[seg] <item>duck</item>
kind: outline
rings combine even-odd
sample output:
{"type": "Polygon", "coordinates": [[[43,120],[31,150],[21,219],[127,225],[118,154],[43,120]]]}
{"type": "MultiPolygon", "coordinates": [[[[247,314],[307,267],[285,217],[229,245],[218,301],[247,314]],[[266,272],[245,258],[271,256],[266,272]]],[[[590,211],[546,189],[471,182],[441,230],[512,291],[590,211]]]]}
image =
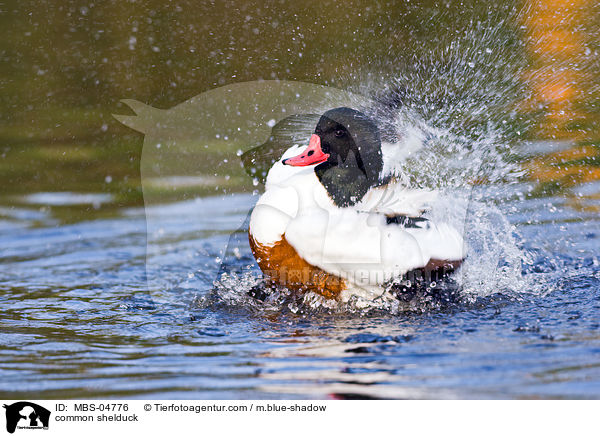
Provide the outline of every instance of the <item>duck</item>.
{"type": "MultiPolygon", "coordinates": [[[[438,193],[432,190],[412,188],[394,176],[382,143],[382,134],[376,122],[359,110],[347,107],[339,107],[306,119],[318,121],[307,143],[294,144],[272,159],[273,164],[265,173],[265,190],[251,212],[248,233],[250,248],[268,286],[281,286],[298,293],[312,292],[330,300],[348,301],[353,296],[372,299],[388,296],[393,298],[415,286],[428,285],[448,278],[460,267],[468,252],[461,233],[448,222],[435,221],[428,214],[438,197],[438,193]]],[[[253,156],[252,151],[244,157],[253,156]]]]}

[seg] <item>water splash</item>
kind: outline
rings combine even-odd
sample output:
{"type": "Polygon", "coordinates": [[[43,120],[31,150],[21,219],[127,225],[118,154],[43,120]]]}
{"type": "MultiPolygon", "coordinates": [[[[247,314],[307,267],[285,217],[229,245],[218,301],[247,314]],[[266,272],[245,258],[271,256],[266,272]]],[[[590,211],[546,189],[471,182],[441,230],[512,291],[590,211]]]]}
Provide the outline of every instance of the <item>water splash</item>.
{"type": "Polygon", "coordinates": [[[360,313],[379,311],[393,313],[447,309],[456,305],[471,304],[498,294],[518,299],[525,295],[540,294],[552,288],[550,274],[527,274],[524,266],[534,263],[534,255],[523,248],[517,228],[507,220],[505,208],[515,195],[527,195],[517,189],[526,172],[513,156],[514,145],[524,138],[532,122],[517,111],[517,103],[527,96],[527,89],[520,77],[525,65],[522,57],[499,54],[514,49],[514,42],[499,43],[506,29],[506,19],[492,25],[491,21],[475,23],[456,40],[437,45],[441,49],[398,61],[403,70],[383,84],[376,74],[366,74],[350,90],[356,94],[375,96],[376,105],[357,102],[357,107],[375,120],[382,130],[393,129],[391,146],[393,160],[388,169],[408,186],[439,190],[442,197],[430,213],[434,220],[441,217],[463,231],[469,250],[468,257],[450,285],[413,295],[405,301],[394,300],[364,301],[357,297],[344,304],[337,304],[310,293],[298,296],[284,289],[269,291],[262,304],[247,295],[248,290],[256,286],[258,281],[247,282],[248,276],[225,275],[216,282],[215,293],[230,304],[246,304],[266,310],[285,310],[305,312],[326,311],[360,313]]]}

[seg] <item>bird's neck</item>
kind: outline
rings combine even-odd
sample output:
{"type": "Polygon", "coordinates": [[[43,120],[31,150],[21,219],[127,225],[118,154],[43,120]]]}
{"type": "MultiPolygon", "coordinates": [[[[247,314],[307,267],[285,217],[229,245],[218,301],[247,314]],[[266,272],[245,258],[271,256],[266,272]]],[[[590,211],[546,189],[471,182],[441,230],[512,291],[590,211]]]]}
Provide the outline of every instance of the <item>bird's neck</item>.
{"type": "Polygon", "coordinates": [[[329,196],[336,206],[341,207],[347,207],[352,206],[359,202],[371,187],[375,185],[376,181],[369,180],[365,172],[357,167],[343,167],[326,162],[315,167],[315,172],[320,182],[325,188],[329,196]]]}

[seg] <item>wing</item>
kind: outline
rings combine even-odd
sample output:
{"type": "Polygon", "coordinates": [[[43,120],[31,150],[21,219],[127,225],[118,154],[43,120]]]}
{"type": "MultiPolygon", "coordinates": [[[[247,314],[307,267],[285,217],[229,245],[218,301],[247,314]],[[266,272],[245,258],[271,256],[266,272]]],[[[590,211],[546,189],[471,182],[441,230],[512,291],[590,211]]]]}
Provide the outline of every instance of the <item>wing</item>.
{"type": "Polygon", "coordinates": [[[361,201],[354,207],[359,211],[364,212],[380,214],[390,217],[398,216],[419,217],[430,208],[432,203],[437,199],[437,193],[433,191],[418,189],[408,189],[404,187],[396,179],[385,185],[373,188],[367,192],[361,201]]]}
{"type": "Polygon", "coordinates": [[[293,219],[289,224],[285,233],[287,240],[306,261],[327,271],[360,285],[381,285],[410,271],[426,267],[432,260],[459,261],[465,257],[465,250],[462,235],[447,223],[422,222],[426,225],[404,226],[393,223],[387,225],[385,215],[343,209],[335,211],[316,210],[314,215],[304,214],[293,219]]]}

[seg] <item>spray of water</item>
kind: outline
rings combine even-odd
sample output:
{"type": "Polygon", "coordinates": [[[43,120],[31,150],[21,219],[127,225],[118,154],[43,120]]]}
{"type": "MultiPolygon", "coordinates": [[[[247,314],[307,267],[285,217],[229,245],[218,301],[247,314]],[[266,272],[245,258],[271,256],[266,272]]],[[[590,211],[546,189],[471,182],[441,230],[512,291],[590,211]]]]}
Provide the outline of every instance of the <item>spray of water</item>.
{"type": "MultiPolygon", "coordinates": [[[[514,201],[516,186],[522,186],[523,169],[514,158],[515,145],[523,140],[531,123],[518,110],[518,103],[527,98],[527,89],[521,79],[525,63],[515,36],[519,13],[490,16],[472,22],[451,40],[435,40],[434,48],[421,50],[382,65],[374,58],[367,73],[352,73],[345,90],[297,82],[254,82],[223,87],[198,96],[168,111],[161,111],[128,103],[138,113],[137,117],[120,116],[122,122],[146,133],[142,163],[142,180],[146,205],[160,205],[163,199],[152,188],[150,181],[197,178],[199,160],[222,159],[218,165],[210,165],[210,178],[219,186],[220,180],[229,180],[233,162],[246,158],[253,164],[258,164],[251,153],[243,154],[236,144],[298,144],[310,136],[320,113],[333,107],[348,106],[361,110],[379,125],[387,154],[386,169],[408,187],[432,189],[440,192],[440,199],[429,213],[434,220],[442,218],[463,231],[468,248],[468,257],[450,285],[439,284],[434,290],[402,300],[364,301],[357,297],[343,305],[311,293],[297,295],[286,289],[268,289],[257,299],[254,291],[262,279],[249,251],[247,240],[247,221],[231,237],[212,291],[198,301],[200,305],[215,304],[250,307],[262,310],[361,312],[376,310],[395,313],[410,310],[422,311],[471,302],[497,294],[514,297],[548,288],[540,278],[523,273],[523,265],[531,262],[531,255],[522,249],[518,233],[505,216],[506,200],[514,201]],[[214,152],[207,151],[214,142],[214,152]]],[[[262,183],[271,161],[267,167],[251,167],[254,190],[262,183]]],[[[161,258],[148,255],[148,265],[161,258]]],[[[151,214],[146,213],[150,230],[153,222],[151,214]]],[[[161,265],[155,265],[153,271],[165,270],[161,265]]],[[[150,247],[154,233],[148,233],[150,247]]]]}
{"type": "MultiPolygon", "coordinates": [[[[518,230],[508,222],[503,210],[507,205],[506,200],[514,200],[515,188],[522,180],[524,170],[513,157],[514,146],[522,140],[530,123],[517,109],[517,103],[527,97],[527,90],[520,77],[525,64],[518,54],[505,52],[514,50],[514,46],[503,40],[506,24],[491,17],[488,21],[475,23],[455,40],[438,43],[437,50],[397,60],[398,69],[393,76],[379,77],[371,72],[359,78],[351,88],[355,94],[372,96],[378,104],[355,103],[359,108],[377,122],[382,130],[395,132],[389,137],[388,170],[410,187],[434,189],[441,193],[441,199],[430,213],[433,219],[443,219],[462,229],[469,248],[468,258],[456,275],[450,291],[446,292],[439,285],[434,291],[402,301],[361,301],[358,297],[343,306],[311,293],[299,297],[284,288],[271,292],[265,302],[258,304],[262,309],[271,310],[312,311],[321,310],[364,313],[373,310],[396,313],[408,310],[420,311],[473,302],[498,294],[515,298],[549,289],[544,277],[524,274],[522,265],[532,263],[532,256],[520,247],[518,230]]],[[[242,291],[257,285],[256,279],[247,283],[248,278],[226,274],[216,285],[216,293],[234,304],[257,305],[242,291]]]]}

